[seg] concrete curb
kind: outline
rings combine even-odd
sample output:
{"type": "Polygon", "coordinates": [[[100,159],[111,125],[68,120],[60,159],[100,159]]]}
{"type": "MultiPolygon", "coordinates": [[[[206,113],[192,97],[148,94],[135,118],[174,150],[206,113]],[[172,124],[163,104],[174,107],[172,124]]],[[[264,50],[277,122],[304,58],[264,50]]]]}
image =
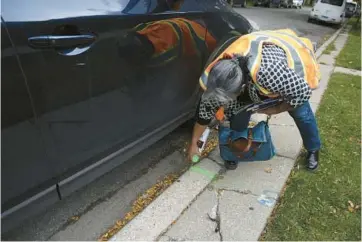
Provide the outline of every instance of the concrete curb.
{"type": "Polygon", "coordinates": [[[325,42],[320,46],[316,52],[316,57],[317,59],[322,55],[323,51],[327,48],[329,44],[333,42],[338,36],[340,33],[344,28],[346,24],[345,24],[340,27],[342,28],[340,28],[325,42]]]}
{"type": "Polygon", "coordinates": [[[121,230],[110,239],[112,241],[121,241],[125,240],[130,241],[140,240],[147,241],[154,241],[172,225],[189,205],[201,194],[212,180],[221,171],[221,166],[206,157],[201,162],[194,166],[181,176],[178,181],[174,183],[158,197],[136,217],[132,220],[121,230]]]}
{"type": "MultiPolygon", "coordinates": [[[[133,240],[154,241],[158,239],[183,213],[204,190],[211,183],[212,179],[204,173],[190,169],[180,177],[179,182],[174,183],[136,217],[110,239],[112,241],[129,241],[133,240]]],[[[196,166],[204,170],[209,174],[217,174],[221,172],[222,168],[221,166],[212,160],[205,158],[196,166]]],[[[339,29],[316,51],[316,57],[319,58],[330,43],[335,40],[344,27],[344,25],[339,29]]]]}

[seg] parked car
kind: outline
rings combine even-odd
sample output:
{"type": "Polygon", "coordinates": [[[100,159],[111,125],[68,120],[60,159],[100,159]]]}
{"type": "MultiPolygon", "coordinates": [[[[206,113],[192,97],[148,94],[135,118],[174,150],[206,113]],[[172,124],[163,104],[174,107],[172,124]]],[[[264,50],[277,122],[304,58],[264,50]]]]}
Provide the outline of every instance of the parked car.
{"type": "Polygon", "coordinates": [[[278,9],[281,5],[282,0],[253,0],[253,5],[256,6],[273,7],[277,7],[278,9]]]}
{"type": "Polygon", "coordinates": [[[246,0],[227,0],[227,1],[232,7],[236,6],[240,6],[241,7],[246,8],[246,0]]]}
{"type": "Polygon", "coordinates": [[[345,16],[346,18],[350,18],[354,16],[357,10],[357,3],[353,1],[347,1],[346,3],[345,16]]]}
{"type": "Polygon", "coordinates": [[[293,5],[293,0],[282,0],[281,3],[281,7],[287,8],[291,8],[293,5]]]}
{"type": "Polygon", "coordinates": [[[358,3],[357,8],[355,14],[356,17],[359,18],[360,18],[361,14],[361,7],[358,3]]]}
{"type": "Polygon", "coordinates": [[[317,0],[315,4],[311,10],[309,15],[308,22],[313,22],[314,20],[321,21],[333,24],[337,24],[339,25],[343,23],[345,16],[345,12],[346,0],[317,0]]]}
{"type": "Polygon", "coordinates": [[[23,220],[37,213],[111,170],[167,134],[184,122],[193,117],[200,95],[198,79],[211,54],[219,53],[231,39],[252,32],[253,28],[245,18],[238,14],[223,0],[196,1],[192,0],[62,0],[3,0],[1,16],[1,60],[2,66],[1,101],[1,134],[2,166],[1,173],[2,233],[15,227],[23,220]]]}
{"type": "Polygon", "coordinates": [[[292,3],[292,7],[297,8],[302,8],[303,2],[303,0],[292,0],[293,4],[292,3]]]}

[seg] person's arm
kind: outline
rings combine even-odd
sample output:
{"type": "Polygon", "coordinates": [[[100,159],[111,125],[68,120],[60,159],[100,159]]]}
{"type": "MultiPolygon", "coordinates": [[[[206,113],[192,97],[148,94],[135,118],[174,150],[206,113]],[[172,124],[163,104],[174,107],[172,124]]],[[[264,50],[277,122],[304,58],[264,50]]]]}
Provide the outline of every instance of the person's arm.
{"type": "Polygon", "coordinates": [[[193,129],[192,140],[192,144],[197,145],[197,141],[199,140],[201,136],[208,126],[206,125],[202,125],[196,122],[193,129]]]}
{"type": "Polygon", "coordinates": [[[215,102],[213,102],[206,100],[200,100],[200,101],[197,107],[196,116],[196,122],[194,126],[191,142],[189,150],[189,159],[191,160],[192,156],[196,154],[200,155],[198,149],[197,142],[200,138],[203,133],[210,123],[214,116],[218,107],[218,103],[214,101],[215,102]]]}

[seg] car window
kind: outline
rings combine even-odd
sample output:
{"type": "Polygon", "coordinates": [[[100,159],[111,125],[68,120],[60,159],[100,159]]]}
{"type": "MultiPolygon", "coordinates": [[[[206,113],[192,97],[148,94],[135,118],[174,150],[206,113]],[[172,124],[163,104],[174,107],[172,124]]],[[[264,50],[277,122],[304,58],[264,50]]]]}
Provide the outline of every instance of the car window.
{"type": "Polygon", "coordinates": [[[351,11],[353,11],[356,7],[356,5],[352,3],[347,3],[346,6],[347,9],[351,11]]]}
{"type": "Polygon", "coordinates": [[[128,2],[122,11],[122,13],[129,14],[144,14],[150,12],[151,8],[152,10],[151,1],[149,0],[128,0],[130,1],[125,1],[123,2],[128,2]]]}
{"type": "Polygon", "coordinates": [[[7,22],[24,21],[24,20],[31,21],[41,21],[45,19],[58,19],[76,17],[80,17],[101,15],[145,14],[151,11],[154,7],[151,0],[76,0],[78,1],[70,0],[62,0],[64,1],[52,0],[44,1],[44,4],[36,4],[35,6],[33,1],[19,0],[3,0],[1,3],[3,17],[7,22]],[[20,8],[16,6],[23,6],[20,8]]]}
{"type": "Polygon", "coordinates": [[[338,6],[342,6],[342,5],[344,1],[345,0],[321,0],[321,3],[329,4],[331,5],[338,6]]]}
{"type": "Polygon", "coordinates": [[[197,1],[193,0],[151,0],[150,7],[151,5],[151,10],[149,10],[153,13],[170,12],[182,12],[193,11],[197,11],[199,8],[197,1]]]}

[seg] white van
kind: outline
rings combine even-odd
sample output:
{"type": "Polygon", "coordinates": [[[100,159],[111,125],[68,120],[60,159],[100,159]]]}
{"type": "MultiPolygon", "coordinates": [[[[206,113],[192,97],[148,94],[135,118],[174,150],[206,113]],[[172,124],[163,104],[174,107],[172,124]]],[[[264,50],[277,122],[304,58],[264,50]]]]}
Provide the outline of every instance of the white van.
{"type": "Polygon", "coordinates": [[[310,22],[313,20],[317,20],[335,24],[341,24],[344,20],[345,16],[346,0],[317,0],[309,15],[308,22],[310,22]]]}

